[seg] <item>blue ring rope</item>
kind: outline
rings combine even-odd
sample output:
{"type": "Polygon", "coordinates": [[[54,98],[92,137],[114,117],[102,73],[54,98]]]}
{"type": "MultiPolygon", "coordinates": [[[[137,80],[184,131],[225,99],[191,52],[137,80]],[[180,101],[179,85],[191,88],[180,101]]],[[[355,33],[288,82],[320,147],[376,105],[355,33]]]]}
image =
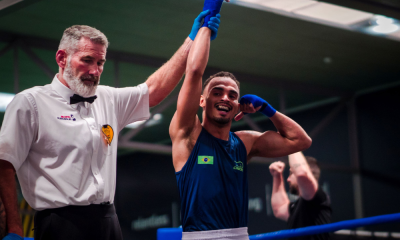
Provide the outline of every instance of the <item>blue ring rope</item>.
{"type": "Polygon", "coordinates": [[[318,234],[327,232],[331,232],[343,229],[350,229],[368,225],[372,225],[377,224],[400,221],[400,213],[396,213],[392,214],[389,214],[372,217],[357,219],[349,220],[333,223],[323,225],[300,228],[280,231],[262,234],[259,234],[250,236],[250,240],[267,240],[278,239],[301,236],[318,234]]]}

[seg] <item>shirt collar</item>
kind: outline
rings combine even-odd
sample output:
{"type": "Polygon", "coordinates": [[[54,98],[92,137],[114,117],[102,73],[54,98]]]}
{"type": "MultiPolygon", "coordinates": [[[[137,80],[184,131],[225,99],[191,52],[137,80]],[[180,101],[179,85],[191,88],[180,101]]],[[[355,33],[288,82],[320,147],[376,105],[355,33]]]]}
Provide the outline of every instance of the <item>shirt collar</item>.
{"type": "Polygon", "coordinates": [[[70,97],[74,95],[75,93],[75,92],[61,83],[56,74],[51,84],[52,88],[67,102],[67,104],[76,109],[78,105],[80,105],[84,106],[82,102],[75,104],[70,104],[70,97]]]}

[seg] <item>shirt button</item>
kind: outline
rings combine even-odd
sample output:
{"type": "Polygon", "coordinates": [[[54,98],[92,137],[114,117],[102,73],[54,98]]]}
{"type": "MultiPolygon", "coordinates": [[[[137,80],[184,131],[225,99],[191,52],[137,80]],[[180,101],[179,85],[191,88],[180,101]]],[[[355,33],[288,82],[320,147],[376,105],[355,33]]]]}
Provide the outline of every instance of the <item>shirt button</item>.
{"type": "Polygon", "coordinates": [[[95,128],[96,127],[92,125],[91,127],[94,131],[95,128]]]}
{"type": "Polygon", "coordinates": [[[99,172],[94,172],[95,175],[99,174],[97,173],[99,172]]]}

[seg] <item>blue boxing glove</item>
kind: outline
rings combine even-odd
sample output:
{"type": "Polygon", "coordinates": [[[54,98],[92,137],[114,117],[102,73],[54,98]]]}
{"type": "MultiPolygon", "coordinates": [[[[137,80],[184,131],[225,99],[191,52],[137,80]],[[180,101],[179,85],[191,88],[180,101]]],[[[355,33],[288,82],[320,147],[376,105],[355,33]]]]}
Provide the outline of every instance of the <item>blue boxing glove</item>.
{"type": "Polygon", "coordinates": [[[223,1],[224,0],[205,0],[204,4],[203,11],[208,10],[211,12],[205,17],[202,27],[207,27],[209,26],[208,23],[212,17],[215,17],[220,11],[223,1]]]}
{"type": "Polygon", "coordinates": [[[211,41],[215,39],[217,36],[219,26],[220,22],[220,14],[218,14],[214,17],[211,17],[209,22],[208,23],[208,28],[212,31],[211,36],[211,41]]]}
{"type": "Polygon", "coordinates": [[[14,233],[9,233],[9,234],[5,236],[2,240],[24,240],[24,238],[14,233]]]}
{"type": "MultiPolygon", "coordinates": [[[[201,12],[195,20],[190,34],[189,33],[189,37],[193,42],[199,30],[202,26],[203,18],[205,18],[210,12],[210,10],[206,10],[202,12],[201,12]]],[[[220,15],[218,14],[214,17],[209,18],[208,25],[208,27],[211,31],[212,29],[211,40],[214,40],[217,36],[217,34],[220,22],[220,15]]]]}
{"type": "Polygon", "coordinates": [[[242,96],[240,100],[240,104],[252,104],[254,108],[257,108],[261,106],[261,107],[258,111],[269,117],[273,117],[276,112],[276,110],[267,102],[263,99],[255,95],[249,94],[245,94],[247,95],[242,96]]]}

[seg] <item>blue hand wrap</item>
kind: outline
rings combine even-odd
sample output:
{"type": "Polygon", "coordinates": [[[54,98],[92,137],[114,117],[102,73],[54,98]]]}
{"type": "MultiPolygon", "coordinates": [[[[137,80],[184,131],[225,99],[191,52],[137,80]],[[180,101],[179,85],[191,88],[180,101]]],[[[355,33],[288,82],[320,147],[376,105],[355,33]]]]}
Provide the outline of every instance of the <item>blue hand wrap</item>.
{"type": "Polygon", "coordinates": [[[203,11],[198,15],[194,21],[194,23],[192,27],[191,33],[189,34],[189,38],[193,41],[194,41],[196,36],[198,32],[201,27],[203,18],[207,15],[209,11],[203,11]]]}
{"type": "Polygon", "coordinates": [[[24,238],[14,233],[10,233],[4,237],[3,240],[24,240],[24,238]]]}
{"type": "Polygon", "coordinates": [[[205,0],[204,4],[203,11],[208,10],[210,10],[210,12],[205,18],[202,27],[208,27],[208,22],[209,22],[211,17],[215,17],[220,11],[223,1],[224,0],[205,0]]]}
{"type": "Polygon", "coordinates": [[[247,95],[242,96],[240,100],[240,104],[247,104],[251,103],[254,107],[255,108],[262,106],[258,111],[269,117],[272,117],[276,112],[276,110],[267,102],[263,99],[255,95],[249,94],[245,94],[247,95]]]}
{"type": "MultiPolygon", "coordinates": [[[[210,10],[206,10],[202,12],[201,12],[195,20],[190,34],[189,33],[189,37],[193,42],[199,30],[202,26],[203,18],[204,18],[209,14],[210,10]]],[[[220,16],[218,13],[215,17],[211,17],[210,20],[207,25],[208,25],[208,27],[212,32],[211,36],[211,40],[214,40],[217,36],[219,26],[220,22],[220,16]]]]}

